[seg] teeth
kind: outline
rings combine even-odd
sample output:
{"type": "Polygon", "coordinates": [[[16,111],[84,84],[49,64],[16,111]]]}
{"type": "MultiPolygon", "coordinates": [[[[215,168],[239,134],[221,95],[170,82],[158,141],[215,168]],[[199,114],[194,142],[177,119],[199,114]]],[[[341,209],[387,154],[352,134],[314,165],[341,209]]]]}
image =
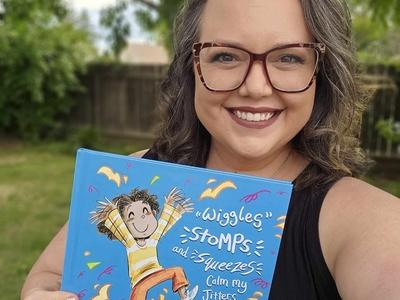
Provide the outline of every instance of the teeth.
{"type": "Polygon", "coordinates": [[[238,118],[249,121],[257,122],[261,121],[265,121],[271,119],[275,114],[274,112],[262,113],[257,113],[243,112],[236,110],[235,109],[234,113],[238,118]]]}

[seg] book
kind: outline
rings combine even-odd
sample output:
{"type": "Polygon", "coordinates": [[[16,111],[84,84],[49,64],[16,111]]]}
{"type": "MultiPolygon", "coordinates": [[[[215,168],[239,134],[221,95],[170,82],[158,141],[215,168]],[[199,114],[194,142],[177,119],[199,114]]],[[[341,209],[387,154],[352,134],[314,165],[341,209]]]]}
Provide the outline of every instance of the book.
{"type": "Polygon", "coordinates": [[[77,154],[68,227],[67,241],[61,289],[76,293],[80,299],[105,300],[145,300],[199,299],[203,300],[268,299],[293,184],[288,182],[231,173],[83,149],[79,149],[77,154]]]}

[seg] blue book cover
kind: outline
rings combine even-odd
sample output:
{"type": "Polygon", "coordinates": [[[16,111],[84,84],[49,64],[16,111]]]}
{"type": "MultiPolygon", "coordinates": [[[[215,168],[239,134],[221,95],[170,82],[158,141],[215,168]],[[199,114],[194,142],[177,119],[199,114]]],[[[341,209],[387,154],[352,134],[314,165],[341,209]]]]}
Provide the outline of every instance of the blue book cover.
{"type": "Polygon", "coordinates": [[[274,180],[144,159],[83,149],[79,149],[77,154],[68,229],[68,234],[61,290],[77,293],[80,299],[105,300],[174,300],[226,300],[245,299],[252,300],[268,298],[292,189],[291,182],[274,180]]]}

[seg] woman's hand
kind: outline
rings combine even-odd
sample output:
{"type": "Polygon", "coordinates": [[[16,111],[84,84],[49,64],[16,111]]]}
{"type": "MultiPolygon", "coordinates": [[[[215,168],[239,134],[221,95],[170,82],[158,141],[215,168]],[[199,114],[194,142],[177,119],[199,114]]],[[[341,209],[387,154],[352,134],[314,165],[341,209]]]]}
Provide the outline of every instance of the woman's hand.
{"type": "Polygon", "coordinates": [[[26,294],[24,298],[21,298],[21,300],[77,300],[79,299],[77,295],[71,293],[59,291],[46,291],[38,288],[31,291],[30,291],[26,294]]]}
{"type": "Polygon", "coordinates": [[[30,271],[22,288],[20,298],[22,300],[48,300],[52,299],[54,300],[79,299],[77,295],[68,292],[60,291],[61,282],[65,252],[66,236],[67,227],[65,224],[60,231],[56,235],[41,255],[30,271]]]}

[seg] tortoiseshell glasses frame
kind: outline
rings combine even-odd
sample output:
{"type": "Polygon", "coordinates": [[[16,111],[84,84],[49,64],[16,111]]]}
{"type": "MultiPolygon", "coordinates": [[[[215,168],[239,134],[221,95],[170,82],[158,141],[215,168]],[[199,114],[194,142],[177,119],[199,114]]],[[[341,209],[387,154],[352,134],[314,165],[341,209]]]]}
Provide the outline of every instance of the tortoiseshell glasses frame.
{"type": "Polygon", "coordinates": [[[243,48],[229,44],[212,42],[198,42],[193,44],[192,53],[198,74],[204,86],[209,90],[215,92],[226,92],[235,90],[240,88],[246,80],[254,62],[257,61],[262,61],[265,73],[269,82],[274,89],[281,92],[292,93],[298,93],[307,90],[312,84],[316,77],[318,63],[320,62],[326,50],[324,43],[293,43],[280,46],[271,49],[261,54],[253,53],[243,48]],[[274,84],[271,80],[267,65],[267,57],[271,52],[279,50],[287,49],[289,48],[303,48],[314,49],[316,56],[314,69],[310,77],[310,80],[305,87],[297,90],[288,90],[277,87],[274,84]],[[221,47],[239,50],[249,54],[249,60],[247,69],[243,77],[242,81],[233,87],[228,89],[216,89],[207,85],[201,68],[200,53],[204,48],[221,47]]]}

